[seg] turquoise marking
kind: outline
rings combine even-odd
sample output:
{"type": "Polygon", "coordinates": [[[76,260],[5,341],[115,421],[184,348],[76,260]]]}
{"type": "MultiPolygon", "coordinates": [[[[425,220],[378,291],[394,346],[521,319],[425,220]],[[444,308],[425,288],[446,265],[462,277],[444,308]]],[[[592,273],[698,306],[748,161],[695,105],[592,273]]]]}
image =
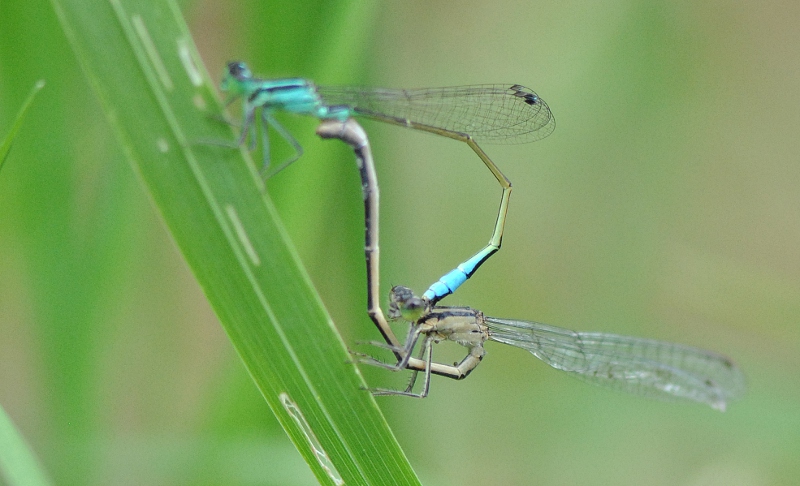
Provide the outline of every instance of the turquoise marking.
{"type": "Polygon", "coordinates": [[[252,146],[255,142],[255,113],[260,108],[263,125],[261,136],[264,151],[262,173],[268,178],[298,159],[302,154],[302,147],[271,115],[277,111],[314,116],[322,120],[335,119],[343,122],[353,114],[348,106],[330,105],[323,102],[314,84],[307,80],[299,78],[272,80],[255,78],[245,64],[240,62],[230,62],[221,84],[221,90],[230,94],[227,105],[238,98],[243,98],[243,122],[241,135],[238,144],[242,145],[250,134],[252,146]],[[267,126],[272,126],[295,150],[297,154],[270,172],[269,145],[267,126]]]}

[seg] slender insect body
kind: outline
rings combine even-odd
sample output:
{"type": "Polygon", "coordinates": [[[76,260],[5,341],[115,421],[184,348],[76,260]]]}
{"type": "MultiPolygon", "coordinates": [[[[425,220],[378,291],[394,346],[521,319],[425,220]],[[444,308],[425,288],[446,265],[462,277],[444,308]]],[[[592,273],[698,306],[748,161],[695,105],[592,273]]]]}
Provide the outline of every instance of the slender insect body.
{"type": "MultiPolygon", "coordinates": [[[[378,395],[402,395],[422,398],[428,394],[431,373],[458,379],[466,377],[480,362],[485,353],[483,346],[488,339],[524,349],[554,368],[591,383],[663,400],[685,400],[703,403],[723,412],[729,402],[740,397],[746,389],[744,376],[729,358],[710,351],[683,345],[649,339],[594,332],[578,332],[540,323],[490,317],[475,309],[464,307],[442,307],[434,305],[426,298],[418,298],[407,287],[395,286],[390,297],[390,317],[408,319],[411,324],[409,336],[403,349],[406,358],[390,369],[408,368],[408,357],[421,339],[422,343],[419,358],[427,362],[423,371],[413,367],[410,385],[403,391],[379,389],[372,391],[378,395]],[[450,366],[432,362],[432,343],[452,341],[468,348],[468,353],[458,365],[450,366]],[[422,392],[416,395],[412,390],[419,370],[425,372],[425,382],[422,392]]],[[[365,363],[376,364],[375,359],[364,359],[365,363]]]]}

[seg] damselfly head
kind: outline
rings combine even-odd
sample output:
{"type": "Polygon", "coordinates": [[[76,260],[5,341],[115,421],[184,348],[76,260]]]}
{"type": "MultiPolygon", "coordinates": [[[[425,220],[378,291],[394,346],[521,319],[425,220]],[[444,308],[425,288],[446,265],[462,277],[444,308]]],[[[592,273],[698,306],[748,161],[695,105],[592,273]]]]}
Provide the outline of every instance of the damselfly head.
{"type": "Polygon", "coordinates": [[[389,308],[387,314],[390,319],[396,319],[401,318],[406,321],[411,322],[415,322],[421,318],[425,314],[428,307],[426,301],[416,296],[410,288],[402,286],[394,286],[390,293],[390,299],[389,308]]]}
{"type": "Polygon", "coordinates": [[[223,76],[221,84],[221,90],[228,92],[237,92],[242,91],[242,84],[252,79],[252,74],[246,64],[240,61],[232,61],[227,64],[227,69],[223,76]]]}

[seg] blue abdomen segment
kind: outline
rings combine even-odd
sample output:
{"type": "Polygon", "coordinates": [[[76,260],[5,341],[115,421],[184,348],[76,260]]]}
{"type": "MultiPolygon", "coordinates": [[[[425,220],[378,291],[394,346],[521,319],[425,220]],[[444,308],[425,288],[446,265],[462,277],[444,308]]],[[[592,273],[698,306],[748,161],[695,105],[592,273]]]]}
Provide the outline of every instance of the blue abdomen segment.
{"type": "Polygon", "coordinates": [[[342,121],[346,120],[351,114],[351,109],[346,106],[328,106],[323,103],[316,91],[316,85],[304,79],[286,79],[284,80],[262,81],[261,86],[248,97],[248,103],[254,107],[262,107],[266,109],[279,109],[298,114],[309,114],[322,119],[336,119],[342,121]]]}
{"type": "Polygon", "coordinates": [[[430,286],[423,296],[428,301],[435,303],[456,290],[469,278],[470,278],[479,267],[485,261],[499,249],[496,247],[488,247],[463,263],[443,276],[436,282],[430,286]]]}

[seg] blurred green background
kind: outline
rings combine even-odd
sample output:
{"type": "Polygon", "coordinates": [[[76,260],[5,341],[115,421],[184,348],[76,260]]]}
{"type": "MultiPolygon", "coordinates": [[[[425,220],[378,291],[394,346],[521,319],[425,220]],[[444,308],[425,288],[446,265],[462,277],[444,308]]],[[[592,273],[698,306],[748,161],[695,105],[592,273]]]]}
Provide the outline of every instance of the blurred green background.
{"type": "MultiPolygon", "coordinates": [[[[682,342],[733,356],[748,376],[750,392],[723,415],[703,406],[655,402],[599,389],[561,375],[522,351],[490,343],[486,360],[465,382],[435,378],[428,399],[380,398],[380,404],[423,483],[431,485],[528,484],[791,484],[800,476],[800,163],[800,49],[800,6],[791,3],[599,2],[424,2],[224,2],[208,0],[181,4],[209,71],[219,73],[227,60],[244,59],[264,77],[304,76],[319,83],[409,87],[508,82],[530,86],[548,102],[558,121],[553,136],[531,145],[484,147],[515,185],[503,248],[446,304],[474,306],[493,316],[536,320],[574,329],[612,332],[682,342]],[[344,57],[327,57],[336,45],[352,46],[344,57]]],[[[47,1],[0,2],[0,132],[4,133],[36,79],[48,81],[31,109],[0,178],[0,401],[59,484],[315,484],[314,478],[260,397],[125,159],[47,1]]],[[[496,183],[464,144],[367,121],[381,184],[382,285],[406,284],[420,291],[488,241],[500,193],[496,183]]],[[[306,266],[347,343],[378,338],[364,310],[363,203],[351,152],[338,144],[316,140],[313,120],[283,117],[307,151],[303,159],[269,181],[269,189],[306,266]]],[[[403,386],[405,377],[362,367],[371,385],[403,386]]],[[[435,349],[440,360],[459,359],[464,349],[444,344],[435,349]]],[[[277,160],[291,152],[276,141],[277,160]]]]}

